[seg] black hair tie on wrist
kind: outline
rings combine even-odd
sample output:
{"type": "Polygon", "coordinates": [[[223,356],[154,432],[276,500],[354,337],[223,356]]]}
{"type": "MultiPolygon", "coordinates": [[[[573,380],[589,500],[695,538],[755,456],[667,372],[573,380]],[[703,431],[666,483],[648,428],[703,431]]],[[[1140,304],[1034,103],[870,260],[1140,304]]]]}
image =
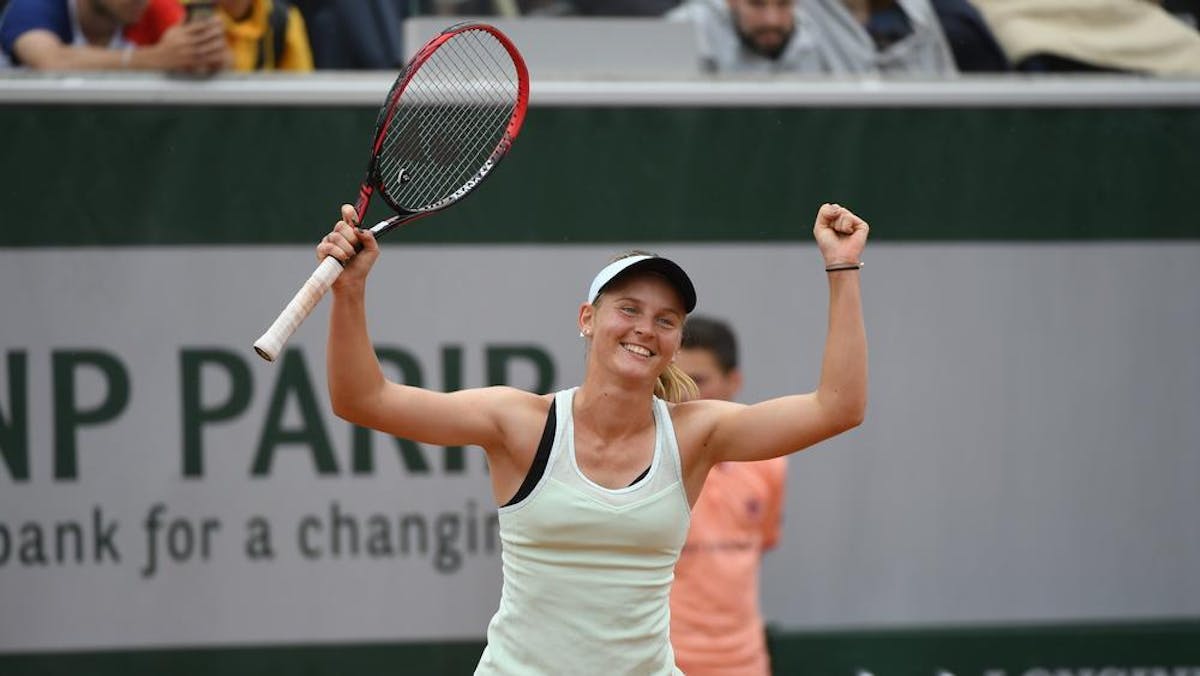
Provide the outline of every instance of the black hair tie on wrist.
{"type": "Polygon", "coordinates": [[[862,268],[864,264],[861,262],[856,263],[840,264],[831,265],[825,268],[825,272],[832,272],[848,270],[858,270],[862,268]]]}

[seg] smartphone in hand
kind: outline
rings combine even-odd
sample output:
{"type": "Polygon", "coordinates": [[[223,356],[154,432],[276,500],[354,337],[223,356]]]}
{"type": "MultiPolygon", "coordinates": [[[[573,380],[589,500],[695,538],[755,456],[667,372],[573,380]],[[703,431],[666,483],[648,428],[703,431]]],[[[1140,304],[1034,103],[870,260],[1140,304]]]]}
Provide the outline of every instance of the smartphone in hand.
{"type": "Polygon", "coordinates": [[[186,12],[186,21],[189,22],[206,19],[213,16],[216,10],[216,0],[183,0],[183,4],[186,12]]]}

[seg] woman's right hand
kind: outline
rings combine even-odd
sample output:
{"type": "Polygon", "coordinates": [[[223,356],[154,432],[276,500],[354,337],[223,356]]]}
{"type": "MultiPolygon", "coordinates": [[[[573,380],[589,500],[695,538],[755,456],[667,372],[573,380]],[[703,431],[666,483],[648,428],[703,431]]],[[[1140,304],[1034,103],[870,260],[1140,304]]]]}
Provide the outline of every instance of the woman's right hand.
{"type": "Polygon", "coordinates": [[[359,230],[357,213],[353,205],[345,204],[341,206],[341,219],[335,225],[332,231],[323,238],[316,248],[316,253],[318,261],[331,256],[342,262],[344,269],[332,286],[334,292],[350,288],[361,289],[365,284],[365,280],[380,252],[374,235],[367,230],[359,230]]]}

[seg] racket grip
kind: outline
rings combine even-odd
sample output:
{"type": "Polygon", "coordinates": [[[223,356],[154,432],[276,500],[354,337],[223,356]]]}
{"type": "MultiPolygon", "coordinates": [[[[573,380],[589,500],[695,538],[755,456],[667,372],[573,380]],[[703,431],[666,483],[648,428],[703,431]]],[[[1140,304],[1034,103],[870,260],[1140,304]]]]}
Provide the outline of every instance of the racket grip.
{"type": "Polygon", "coordinates": [[[254,349],[260,356],[268,361],[274,361],[287,341],[304,320],[309,315],[343,270],[343,266],[336,258],[329,256],[322,261],[296,294],[267,330],[254,344],[254,349]]]}

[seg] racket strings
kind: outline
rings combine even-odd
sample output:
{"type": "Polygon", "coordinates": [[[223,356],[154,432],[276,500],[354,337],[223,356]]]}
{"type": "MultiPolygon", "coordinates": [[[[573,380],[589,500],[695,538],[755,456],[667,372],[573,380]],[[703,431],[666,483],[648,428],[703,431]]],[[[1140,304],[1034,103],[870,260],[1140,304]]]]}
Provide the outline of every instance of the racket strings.
{"type": "Polygon", "coordinates": [[[464,107],[460,105],[457,110],[423,109],[411,120],[399,122],[393,162],[385,164],[384,177],[391,179],[390,187],[398,201],[412,207],[428,206],[450,191],[464,185],[491,154],[502,139],[502,125],[511,116],[508,109],[488,117],[487,109],[464,107]],[[403,190],[402,183],[414,181],[403,190]]]}
{"type": "MultiPolygon", "coordinates": [[[[465,113],[456,132],[468,134],[462,141],[463,148],[476,150],[475,156],[464,158],[466,167],[482,167],[500,141],[515,104],[515,91],[496,88],[495,83],[505,80],[511,83],[513,79],[493,66],[485,75],[492,79],[484,81],[491,89],[484,98],[490,105],[477,106],[465,113]]],[[[454,78],[468,78],[474,75],[469,72],[472,65],[487,66],[482,60],[475,64],[464,59],[464,53],[451,51],[447,56],[447,72],[453,71],[450,76],[454,78]]],[[[433,178],[442,181],[456,182],[450,176],[453,167],[448,166],[433,178]]],[[[492,64],[496,63],[492,52],[484,50],[476,53],[491,58],[492,64]]],[[[454,120],[443,120],[442,130],[453,125],[454,120]]]]}
{"type": "Polygon", "coordinates": [[[445,66],[442,73],[446,78],[436,81],[443,91],[465,81],[481,82],[492,90],[482,97],[488,104],[497,103],[501,105],[476,105],[463,109],[459,108],[460,116],[439,116],[431,132],[434,138],[445,138],[449,135],[457,137],[463,149],[475,149],[475,154],[462,156],[462,165],[445,164],[440,172],[431,174],[427,192],[416,195],[416,203],[426,204],[438,198],[433,188],[440,186],[450,187],[461,186],[471,175],[461,176],[461,170],[476,167],[482,167],[500,142],[515,105],[515,95],[502,89],[496,90],[495,83],[506,77],[503,73],[492,70],[486,73],[490,80],[479,80],[471,70],[474,65],[485,66],[482,62],[478,64],[465,60],[462,51],[449,51],[445,56],[445,66]]]}
{"type": "Polygon", "coordinates": [[[395,203],[406,209],[416,211],[432,208],[464,191],[491,168],[491,161],[502,143],[518,102],[519,83],[515,65],[504,46],[487,31],[469,30],[452,37],[435,50],[413,75],[402,93],[379,152],[379,176],[381,185],[395,203]]]}

